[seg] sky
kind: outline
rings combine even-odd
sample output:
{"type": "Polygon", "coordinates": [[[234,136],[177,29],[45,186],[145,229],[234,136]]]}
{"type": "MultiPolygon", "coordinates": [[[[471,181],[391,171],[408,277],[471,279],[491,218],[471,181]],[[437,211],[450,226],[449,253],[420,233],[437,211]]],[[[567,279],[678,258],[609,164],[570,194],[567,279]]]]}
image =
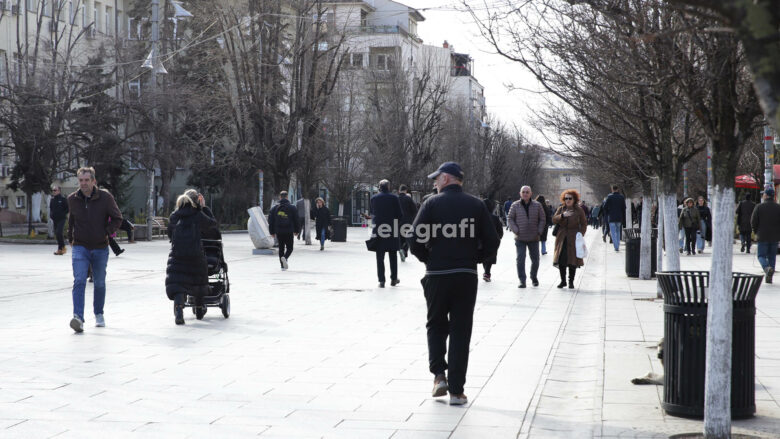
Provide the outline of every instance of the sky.
{"type": "MultiPolygon", "coordinates": [[[[530,124],[533,117],[531,109],[544,104],[544,100],[536,93],[530,91],[514,90],[509,91],[506,85],[511,84],[532,90],[539,90],[538,83],[534,77],[518,64],[498,55],[479,33],[478,27],[469,13],[465,12],[461,0],[395,0],[411,7],[418,9],[426,20],[418,24],[418,33],[427,45],[441,45],[446,39],[457,53],[469,53],[474,60],[473,76],[485,87],[486,106],[489,112],[508,125],[516,124],[530,140],[544,144],[543,138],[530,124]]],[[[481,0],[473,1],[474,9],[484,8],[485,2],[481,0]]]]}

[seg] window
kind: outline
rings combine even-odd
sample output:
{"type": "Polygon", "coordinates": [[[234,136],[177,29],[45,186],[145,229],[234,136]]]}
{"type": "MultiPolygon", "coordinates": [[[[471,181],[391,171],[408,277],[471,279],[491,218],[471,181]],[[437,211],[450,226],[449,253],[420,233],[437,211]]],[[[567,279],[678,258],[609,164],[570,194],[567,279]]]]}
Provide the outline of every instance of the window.
{"type": "Polygon", "coordinates": [[[129,96],[133,98],[140,98],[141,94],[141,90],[140,79],[136,79],[136,80],[128,82],[129,96]]]}
{"type": "Polygon", "coordinates": [[[6,196],[1,196],[0,199],[0,208],[5,209],[9,208],[8,207],[8,197],[6,196]]]}
{"type": "Polygon", "coordinates": [[[127,34],[127,38],[131,40],[141,40],[141,21],[134,18],[128,18],[127,34]]]}
{"type": "Polygon", "coordinates": [[[96,2],[94,3],[93,12],[93,19],[94,27],[96,31],[100,31],[101,29],[101,24],[102,24],[99,20],[100,16],[99,12],[101,5],[100,3],[96,2]]]}
{"type": "Polygon", "coordinates": [[[25,196],[17,196],[16,199],[16,208],[20,209],[25,207],[26,203],[25,204],[26,198],[25,196]]]}
{"type": "Polygon", "coordinates": [[[112,35],[112,8],[107,6],[106,5],[104,14],[105,32],[106,35],[112,35]]]}
{"type": "Polygon", "coordinates": [[[26,10],[29,12],[37,12],[38,8],[38,1],[40,0],[26,0],[26,10]]]}
{"type": "Polygon", "coordinates": [[[87,8],[85,3],[81,8],[82,23],[82,27],[85,28],[88,26],[87,12],[87,8]]]}
{"type": "Polygon", "coordinates": [[[361,53],[354,53],[350,54],[349,66],[356,69],[359,69],[363,67],[363,54],[361,53]]]}

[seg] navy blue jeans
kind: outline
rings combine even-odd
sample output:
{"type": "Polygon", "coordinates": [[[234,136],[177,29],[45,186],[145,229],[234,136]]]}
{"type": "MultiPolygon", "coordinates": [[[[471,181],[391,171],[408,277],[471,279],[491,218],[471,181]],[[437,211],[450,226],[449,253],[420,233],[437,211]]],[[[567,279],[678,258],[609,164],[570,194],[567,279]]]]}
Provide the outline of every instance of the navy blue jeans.
{"type": "Polygon", "coordinates": [[[765,270],[769,267],[774,269],[776,260],[778,242],[759,241],[757,244],[757,258],[763,269],[765,270]]]}
{"type": "Polygon", "coordinates": [[[82,246],[73,246],[72,259],[72,264],[74,280],[72,293],[73,307],[73,314],[84,320],[85,296],[85,291],[88,273],[90,266],[92,267],[94,292],[93,299],[93,310],[95,315],[103,314],[105,300],[106,290],[105,280],[107,263],[109,252],[108,247],[92,250],[82,246]]]}

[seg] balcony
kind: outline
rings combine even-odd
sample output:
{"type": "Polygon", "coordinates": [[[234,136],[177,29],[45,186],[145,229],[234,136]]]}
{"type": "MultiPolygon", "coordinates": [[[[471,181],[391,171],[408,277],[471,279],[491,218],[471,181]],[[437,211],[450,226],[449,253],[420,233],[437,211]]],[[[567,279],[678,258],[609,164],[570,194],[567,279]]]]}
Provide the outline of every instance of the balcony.
{"type": "Polygon", "coordinates": [[[371,34],[399,34],[405,37],[409,37],[419,43],[423,41],[416,35],[411,33],[402,26],[394,25],[374,25],[372,26],[349,26],[344,30],[348,33],[371,34]]]}

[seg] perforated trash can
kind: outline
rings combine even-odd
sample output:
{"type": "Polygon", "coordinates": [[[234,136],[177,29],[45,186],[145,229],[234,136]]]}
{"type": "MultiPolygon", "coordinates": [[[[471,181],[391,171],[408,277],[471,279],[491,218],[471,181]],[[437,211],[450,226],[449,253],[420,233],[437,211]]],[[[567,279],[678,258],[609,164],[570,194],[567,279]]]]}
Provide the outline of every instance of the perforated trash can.
{"type": "Polygon", "coordinates": [[[332,217],[331,222],[333,229],[333,236],[331,237],[331,241],[336,242],[346,242],[347,238],[347,222],[345,217],[337,217],[332,217]]]}
{"type": "MultiPolygon", "coordinates": [[[[683,417],[702,418],[704,413],[707,309],[708,304],[709,272],[697,271],[657,272],[657,277],[664,296],[664,393],[662,406],[668,414],[683,417]]],[[[755,301],[763,276],[743,273],[734,273],[732,278],[733,306],[732,360],[731,401],[732,419],[751,417],[755,412],[755,301]]]]}
{"type": "MultiPolygon", "coordinates": [[[[639,278],[641,247],[641,228],[628,228],[623,230],[623,239],[625,243],[625,272],[628,277],[639,278]]],[[[657,237],[658,229],[651,229],[651,276],[655,276],[657,265],[657,237]]]]}

